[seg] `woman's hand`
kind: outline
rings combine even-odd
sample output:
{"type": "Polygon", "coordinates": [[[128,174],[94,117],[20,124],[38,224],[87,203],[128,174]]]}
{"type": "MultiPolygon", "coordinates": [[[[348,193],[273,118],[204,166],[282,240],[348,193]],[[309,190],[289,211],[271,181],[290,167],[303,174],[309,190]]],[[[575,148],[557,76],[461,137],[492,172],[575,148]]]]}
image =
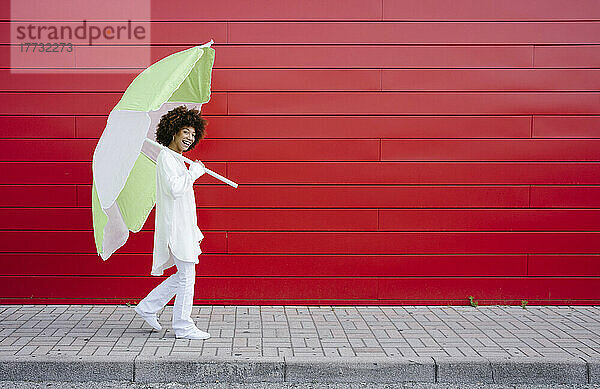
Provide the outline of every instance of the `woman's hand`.
{"type": "Polygon", "coordinates": [[[201,176],[205,173],[205,167],[204,165],[201,161],[197,160],[190,165],[189,169],[191,173],[195,180],[201,176]]]}

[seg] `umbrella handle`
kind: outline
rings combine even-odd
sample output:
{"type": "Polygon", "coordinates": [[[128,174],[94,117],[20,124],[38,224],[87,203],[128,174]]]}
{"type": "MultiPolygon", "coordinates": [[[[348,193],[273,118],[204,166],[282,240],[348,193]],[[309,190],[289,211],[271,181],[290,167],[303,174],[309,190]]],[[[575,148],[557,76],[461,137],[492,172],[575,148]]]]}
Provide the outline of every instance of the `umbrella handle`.
{"type": "MultiPolygon", "coordinates": [[[[153,145],[164,149],[169,151],[175,156],[190,164],[195,162],[186,157],[150,139],[146,138],[144,140],[153,145]]],[[[232,181],[209,169],[205,168],[205,172],[217,179],[237,189],[238,184],[232,181]]]]}

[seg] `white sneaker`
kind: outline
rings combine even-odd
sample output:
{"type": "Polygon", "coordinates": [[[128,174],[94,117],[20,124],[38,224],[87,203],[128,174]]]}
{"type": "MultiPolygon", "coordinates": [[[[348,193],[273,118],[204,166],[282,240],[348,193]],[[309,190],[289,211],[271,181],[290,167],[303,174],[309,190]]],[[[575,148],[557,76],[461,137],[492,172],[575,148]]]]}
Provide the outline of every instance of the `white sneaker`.
{"type": "Polygon", "coordinates": [[[210,334],[207,332],[202,331],[196,328],[187,334],[188,335],[180,336],[176,335],[176,338],[181,339],[182,339],[205,340],[209,338],[210,338],[210,334]]]}
{"type": "Polygon", "coordinates": [[[160,324],[157,319],[156,314],[147,315],[142,312],[138,309],[138,306],[135,306],[134,309],[136,313],[142,317],[145,321],[147,323],[152,327],[157,330],[161,330],[163,328],[160,324]]]}

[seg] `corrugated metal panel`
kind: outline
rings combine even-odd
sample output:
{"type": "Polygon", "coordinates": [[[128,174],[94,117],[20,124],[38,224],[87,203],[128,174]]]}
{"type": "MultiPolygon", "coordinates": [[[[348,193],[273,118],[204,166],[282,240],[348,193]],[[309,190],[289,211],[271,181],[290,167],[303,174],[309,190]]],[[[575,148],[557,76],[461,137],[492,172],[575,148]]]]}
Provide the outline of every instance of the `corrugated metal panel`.
{"type": "MultiPolygon", "coordinates": [[[[241,185],[235,190],[205,176],[195,186],[200,228],[205,231],[194,302],[209,304],[466,304],[471,294],[481,303],[580,304],[600,303],[600,217],[600,77],[600,8],[597,1],[486,2],[428,0],[413,2],[351,0],[288,2],[226,0],[203,5],[202,13],[190,12],[192,3],[152,2],[151,61],[214,38],[216,53],[212,100],[202,109],[209,122],[206,139],[190,154],[241,185]]],[[[9,45],[0,49],[0,303],[122,303],[141,298],[161,280],[150,276],[153,219],[106,263],[96,255],[91,228],[91,156],[110,111],[141,67],[107,71],[124,58],[135,59],[146,46],[83,46],[61,66],[80,66],[79,72],[11,74],[9,45]]],[[[10,14],[5,6],[0,8],[0,43],[7,43],[10,14]]]]}

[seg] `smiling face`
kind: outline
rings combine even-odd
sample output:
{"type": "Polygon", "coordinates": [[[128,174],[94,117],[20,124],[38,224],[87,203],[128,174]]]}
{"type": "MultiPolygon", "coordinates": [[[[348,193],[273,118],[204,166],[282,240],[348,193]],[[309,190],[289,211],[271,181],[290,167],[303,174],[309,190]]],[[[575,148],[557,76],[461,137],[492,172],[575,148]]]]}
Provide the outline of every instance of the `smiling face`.
{"type": "Polygon", "coordinates": [[[195,137],[195,129],[191,127],[183,127],[176,134],[168,147],[176,152],[181,153],[187,150],[194,141],[195,137]]]}

